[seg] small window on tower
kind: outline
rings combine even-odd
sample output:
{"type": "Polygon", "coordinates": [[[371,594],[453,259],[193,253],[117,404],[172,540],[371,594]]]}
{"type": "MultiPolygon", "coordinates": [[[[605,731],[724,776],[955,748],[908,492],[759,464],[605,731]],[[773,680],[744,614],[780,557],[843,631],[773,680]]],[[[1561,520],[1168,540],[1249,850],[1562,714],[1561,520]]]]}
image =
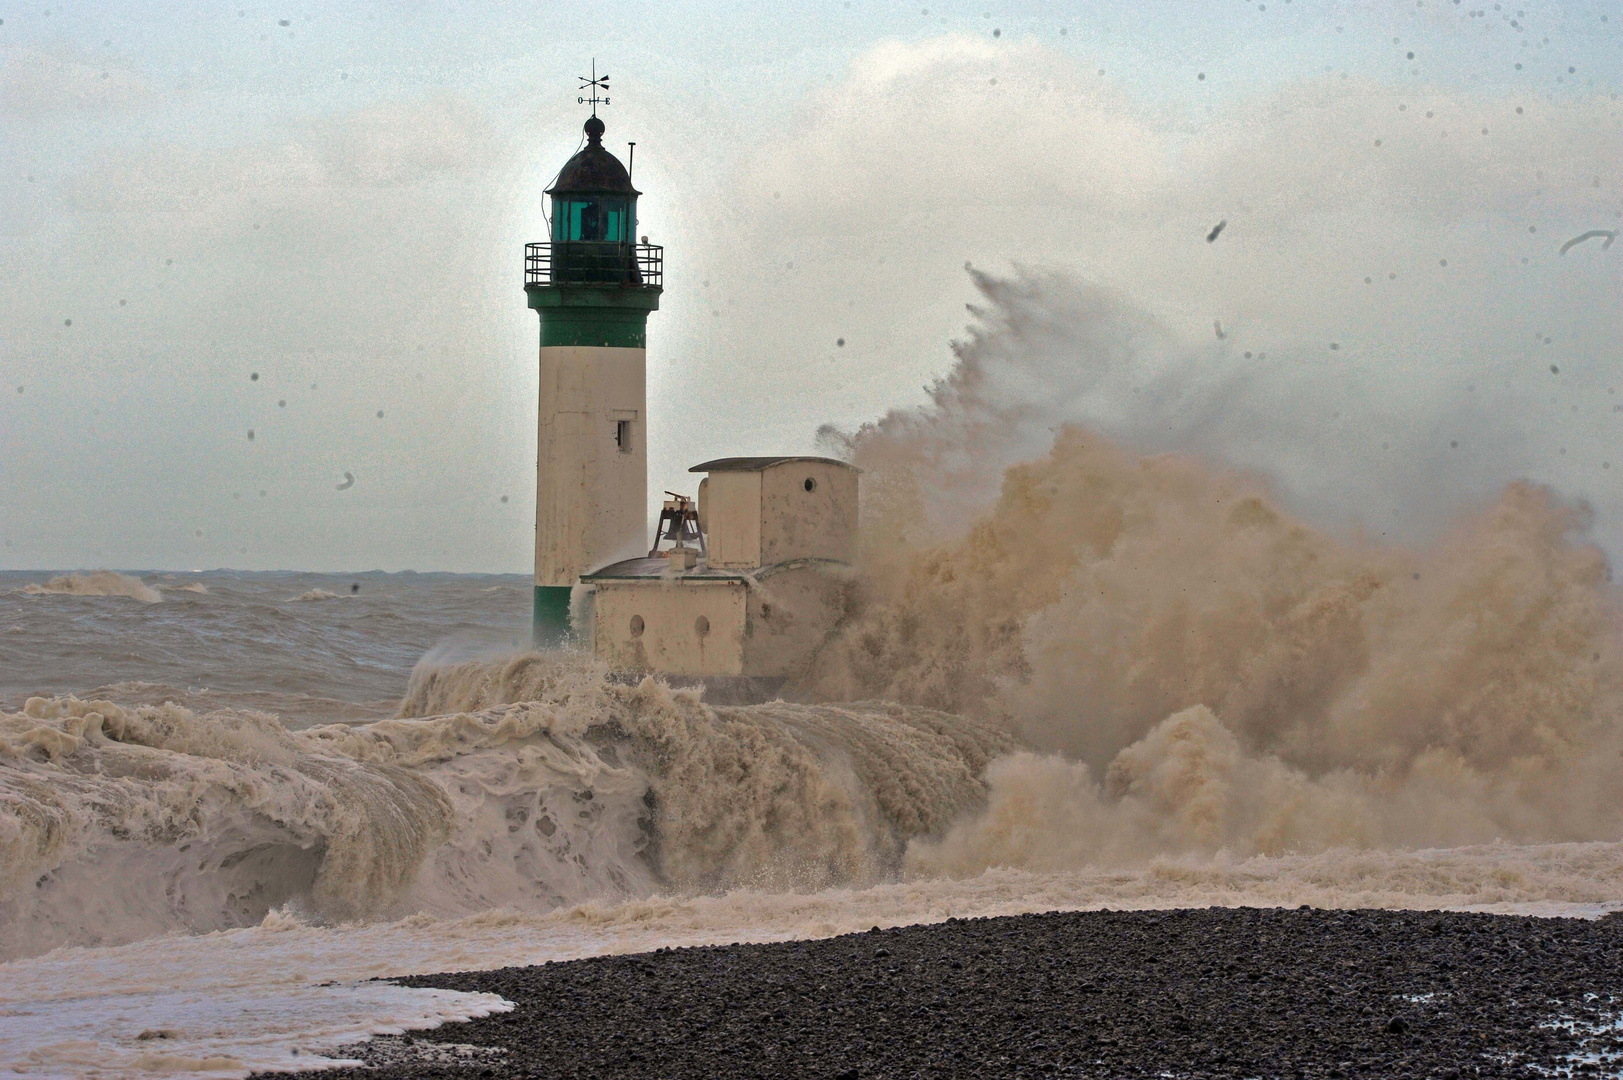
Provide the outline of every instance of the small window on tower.
{"type": "Polygon", "coordinates": [[[631,440],[631,420],[626,420],[616,420],[615,437],[617,447],[621,453],[630,453],[632,449],[631,440]]]}

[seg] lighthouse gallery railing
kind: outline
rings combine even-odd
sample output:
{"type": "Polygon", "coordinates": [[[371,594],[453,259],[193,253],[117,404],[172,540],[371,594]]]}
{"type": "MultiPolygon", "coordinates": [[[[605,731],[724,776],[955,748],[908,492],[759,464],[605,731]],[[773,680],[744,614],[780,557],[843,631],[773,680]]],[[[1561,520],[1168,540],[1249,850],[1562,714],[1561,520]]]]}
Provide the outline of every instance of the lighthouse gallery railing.
{"type": "Polygon", "coordinates": [[[658,245],[576,241],[528,243],[525,248],[525,284],[542,286],[572,284],[609,285],[662,288],[663,264],[663,247],[658,245]]]}

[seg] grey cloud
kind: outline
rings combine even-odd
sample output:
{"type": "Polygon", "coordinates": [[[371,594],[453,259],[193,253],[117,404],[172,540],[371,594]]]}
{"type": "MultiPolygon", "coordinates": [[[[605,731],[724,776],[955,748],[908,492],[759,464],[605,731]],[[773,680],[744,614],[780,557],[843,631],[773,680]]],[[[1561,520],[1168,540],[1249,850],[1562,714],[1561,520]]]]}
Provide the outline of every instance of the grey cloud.
{"type": "Polygon", "coordinates": [[[1594,500],[1606,543],[1623,549],[1623,506],[1610,483],[1618,418],[1607,390],[1623,335],[1613,272],[1592,263],[1557,266],[1555,240],[1616,216],[1621,205],[1609,140],[1616,104],[1599,95],[1527,103],[1434,89],[1410,93],[1343,80],[1310,81],[1228,105],[1200,125],[1130,103],[1080,63],[1030,43],[994,50],[972,40],[946,38],[878,48],[858,61],[848,81],[811,103],[795,129],[761,148],[725,204],[752,208],[715,229],[737,247],[714,290],[734,301],[727,340],[761,358],[761,396],[821,401],[839,431],[864,420],[843,382],[858,373],[870,390],[917,402],[920,382],[936,388],[910,423],[989,423],[962,406],[965,381],[1011,425],[994,451],[965,441],[963,491],[984,498],[1003,463],[1034,452],[1059,422],[1093,425],[1145,448],[1188,449],[1272,476],[1296,506],[1335,523],[1414,537],[1510,478],[1527,477],[1594,500]],[[928,338],[969,283],[982,294],[956,359],[928,338]],[[787,266],[798,266],[792,286],[734,276],[742,266],[787,266]],[[811,345],[838,334],[865,346],[829,361],[811,345]],[[966,281],[956,269],[966,259],[991,270],[966,281]],[[1218,218],[1229,220],[1219,244],[1203,240],[1218,218]]]}
{"type": "Polygon", "coordinates": [[[0,46],[0,116],[35,119],[123,108],[153,101],[161,95],[144,76],[127,66],[66,50],[51,51],[21,46],[0,46]]]}
{"type": "Polygon", "coordinates": [[[284,203],[306,204],[323,195],[341,196],[350,190],[408,187],[441,179],[482,178],[496,158],[499,149],[487,117],[464,101],[444,97],[420,102],[408,102],[331,117],[316,117],[288,126],[279,137],[223,150],[180,144],[159,145],[116,159],[79,177],[71,186],[67,205],[81,213],[191,213],[213,216],[225,208],[284,203]]]}

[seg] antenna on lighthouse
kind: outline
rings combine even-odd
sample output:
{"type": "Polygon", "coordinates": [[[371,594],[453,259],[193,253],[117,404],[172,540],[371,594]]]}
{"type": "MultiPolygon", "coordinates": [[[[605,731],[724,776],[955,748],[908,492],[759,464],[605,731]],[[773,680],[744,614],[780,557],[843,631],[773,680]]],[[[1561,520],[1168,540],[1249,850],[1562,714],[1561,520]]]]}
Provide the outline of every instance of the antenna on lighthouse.
{"type": "Polygon", "coordinates": [[[577,76],[581,84],[579,89],[584,92],[577,99],[578,103],[590,103],[592,107],[592,115],[596,117],[596,106],[600,103],[606,105],[611,103],[607,94],[609,90],[609,75],[597,76],[595,70],[595,56],[592,62],[592,73],[591,77],[577,76]],[[603,96],[597,96],[600,90],[603,96]]]}

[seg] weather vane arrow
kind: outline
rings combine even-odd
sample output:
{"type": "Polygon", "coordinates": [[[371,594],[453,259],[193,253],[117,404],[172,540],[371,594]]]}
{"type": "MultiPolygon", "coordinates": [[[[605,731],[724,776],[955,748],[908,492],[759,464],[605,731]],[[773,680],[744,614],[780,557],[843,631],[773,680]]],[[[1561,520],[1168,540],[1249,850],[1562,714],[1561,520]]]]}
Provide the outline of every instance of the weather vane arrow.
{"type": "Polygon", "coordinates": [[[590,103],[592,107],[592,114],[595,118],[597,104],[609,105],[611,101],[607,95],[610,88],[608,75],[598,76],[595,71],[595,57],[592,63],[592,73],[590,77],[580,76],[580,89],[583,93],[577,99],[578,103],[590,103]],[[603,96],[598,96],[600,91],[603,96]]]}

